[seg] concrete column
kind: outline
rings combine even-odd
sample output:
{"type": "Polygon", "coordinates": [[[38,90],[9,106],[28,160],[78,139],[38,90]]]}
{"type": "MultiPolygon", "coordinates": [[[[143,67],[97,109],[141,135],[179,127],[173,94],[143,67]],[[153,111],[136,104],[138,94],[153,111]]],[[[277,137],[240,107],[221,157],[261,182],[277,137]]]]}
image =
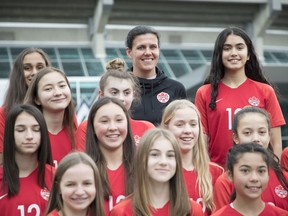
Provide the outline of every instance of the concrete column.
{"type": "Polygon", "coordinates": [[[278,15],[282,8],[281,0],[268,0],[267,4],[263,5],[259,11],[255,16],[254,20],[252,22],[252,39],[254,43],[256,51],[261,62],[262,61],[263,63],[264,59],[263,38],[263,37],[265,33],[266,29],[268,29],[272,22],[278,15]]]}
{"type": "Polygon", "coordinates": [[[114,0],[98,0],[98,2],[95,8],[94,15],[94,16],[90,23],[91,43],[92,49],[95,57],[100,58],[105,58],[106,54],[105,47],[105,27],[108,22],[108,20],[114,4],[114,0]]]}

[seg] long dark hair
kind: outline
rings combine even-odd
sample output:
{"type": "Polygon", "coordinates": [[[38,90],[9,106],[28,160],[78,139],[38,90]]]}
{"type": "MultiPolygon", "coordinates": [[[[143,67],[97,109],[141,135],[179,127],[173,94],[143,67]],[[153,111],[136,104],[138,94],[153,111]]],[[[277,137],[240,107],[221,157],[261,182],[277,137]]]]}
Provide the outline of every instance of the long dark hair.
{"type": "MultiPolygon", "coordinates": [[[[267,127],[269,131],[269,133],[271,132],[270,117],[268,112],[261,108],[252,106],[247,106],[249,107],[245,107],[239,111],[234,115],[232,130],[234,134],[238,136],[238,132],[237,130],[239,125],[239,121],[248,113],[257,113],[261,115],[265,118],[267,123],[267,127]]],[[[267,149],[270,154],[271,159],[270,163],[271,168],[274,170],[277,177],[280,183],[283,187],[284,189],[288,191],[288,184],[286,179],[283,173],[279,158],[274,154],[273,147],[271,143],[270,141],[267,149]]],[[[243,144],[239,144],[237,145],[241,145],[243,144]]]]}
{"type": "Polygon", "coordinates": [[[131,193],[133,189],[133,175],[134,165],[133,167],[134,162],[135,142],[132,133],[130,124],[128,111],[126,109],[123,104],[120,100],[116,98],[103,97],[96,101],[93,105],[89,113],[87,122],[86,145],[86,151],[89,156],[95,161],[98,167],[101,174],[101,179],[103,187],[105,199],[109,199],[109,194],[111,194],[110,189],[109,182],[107,174],[107,165],[103,154],[100,148],[98,138],[95,134],[93,121],[98,109],[107,104],[112,103],[118,105],[124,112],[127,119],[127,123],[128,131],[127,136],[123,143],[123,161],[125,172],[125,196],[131,193]]]}
{"type": "MultiPolygon", "coordinates": [[[[240,157],[245,153],[257,153],[261,154],[262,157],[268,168],[270,167],[271,161],[272,159],[269,151],[262,147],[261,145],[253,143],[242,143],[244,144],[239,144],[235,145],[231,148],[229,150],[226,161],[226,167],[228,172],[233,176],[234,166],[234,165],[238,163],[240,157]]],[[[230,200],[231,202],[235,200],[237,195],[236,192],[235,188],[232,194],[231,193],[230,200]]]]}
{"type": "Polygon", "coordinates": [[[262,70],[255,50],[252,42],[250,38],[246,33],[246,32],[239,28],[235,27],[228,27],[221,32],[218,36],[215,43],[213,55],[211,65],[210,73],[206,79],[205,78],[204,84],[211,84],[211,100],[209,106],[212,110],[216,110],[216,99],[218,95],[218,87],[219,83],[224,76],[225,70],[222,59],[222,53],[224,44],[226,40],[229,35],[236,35],[240,37],[244,40],[248,50],[249,61],[246,62],[245,67],[245,73],[247,77],[258,82],[265,83],[273,87],[277,94],[277,89],[268,81],[264,75],[262,70]]]}
{"type": "Polygon", "coordinates": [[[5,124],[4,140],[3,144],[4,148],[3,153],[3,180],[2,189],[5,190],[7,185],[8,189],[8,197],[15,195],[19,192],[19,168],[17,163],[15,159],[15,154],[16,148],[14,132],[16,119],[21,113],[25,112],[29,114],[35,118],[38,123],[40,127],[40,135],[41,133],[40,145],[38,149],[38,183],[42,188],[47,187],[45,180],[45,168],[46,164],[52,165],[52,156],[49,137],[47,128],[45,120],[41,112],[35,107],[31,105],[25,104],[23,105],[15,105],[8,113],[5,124]]]}
{"type": "MultiPolygon", "coordinates": [[[[26,95],[24,99],[24,103],[32,104],[40,110],[42,111],[42,106],[37,104],[35,100],[36,99],[38,98],[38,86],[41,79],[46,75],[53,72],[57,72],[63,76],[71,92],[71,87],[68,79],[65,73],[59,69],[57,68],[51,67],[47,67],[42,69],[34,76],[34,77],[27,91],[26,95]]],[[[75,146],[75,128],[76,130],[75,121],[75,107],[74,102],[71,95],[71,100],[67,107],[65,108],[63,121],[63,125],[66,127],[72,141],[72,147],[74,150],[75,146]]],[[[72,91],[71,94],[72,96],[72,91]]]]}

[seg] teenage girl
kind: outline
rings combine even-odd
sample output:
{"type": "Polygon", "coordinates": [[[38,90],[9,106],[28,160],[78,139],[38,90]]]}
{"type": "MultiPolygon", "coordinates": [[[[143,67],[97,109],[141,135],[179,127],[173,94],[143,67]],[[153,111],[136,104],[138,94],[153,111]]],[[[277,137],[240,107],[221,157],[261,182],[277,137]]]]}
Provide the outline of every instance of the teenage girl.
{"type": "Polygon", "coordinates": [[[247,144],[236,145],[230,149],[227,158],[227,174],[235,186],[236,197],[234,201],[217,211],[213,216],[220,216],[224,215],[235,216],[239,216],[243,215],[248,216],[252,216],[256,215],[261,216],[287,216],[288,212],[282,209],[265,202],[261,199],[261,195],[265,189],[269,180],[269,169],[271,154],[260,145],[253,143],[245,143],[247,144]]]}
{"type": "Polygon", "coordinates": [[[99,170],[94,161],[86,154],[82,152],[73,152],[64,157],[61,161],[56,171],[49,199],[47,210],[48,216],[97,216],[105,216],[103,193],[99,170]]]}
{"type": "MultiPolygon", "coordinates": [[[[100,87],[99,92],[99,97],[104,97],[104,96],[117,98],[121,100],[129,112],[132,102],[137,103],[140,99],[140,91],[139,84],[137,79],[131,72],[125,71],[125,64],[124,60],[118,58],[110,61],[106,64],[106,70],[107,70],[101,78],[99,84],[100,87]]],[[[147,121],[134,120],[131,118],[129,118],[132,130],[136,145],[138,144],[143,134],[147,129],[156,127],[153,124],[147,121]]],[[[87,121],[83,121],[79,126],[76,132],[76,136],[77,150],[85,151],[86,133],[87,125],[87,121]]]]}
{"type": "Polygon", "coordinates": [[[13,105],[17,104],[22,103],[26,93],[28,86],[29,86],[34,75],[41,69],[48,66],[51,66],[51,64],[46,53],[42,49],[36,48],[26,48],[17,56],[14,63],[11,71],[9,80],[9,84],[4,101],[3,107],[0,107],[0,164],[2,163],[3,141],[5,122],[6,116],[8,112],[12,107],[13,105]]]}
{"type": "Polygon", "coordinates": [[[100,171],[102,184],[104,192],[106,214],[108,215],[113,206],[132,192],[133,182],[133,170],[135,145],[132,133],[130,127],[129,114],[122,102],[119,99],[106,97],[102,97],[93,105],[88,116],[86,146],[86,151],[96,163],[100,171]]]}
{"type": "Polygon", "coordinates": [[[199,88],[196,94],[195,103],[201,114],[203,127],[208,139],[209,145],[208,144],[211,161],[215,162],[224,167],[228,150],[233,145],[232,134],[232,125],[234,114],[239,110],[246,106],[254,106],[262,108],[268,111],[271,116],[271,143],[273,146],[275,154],[280,157],[282,149],[281,126],[286,124],[278,101],[274,90],[271,85],[267,80],[264,75],[261,68],[251,40],[247,34],[241,29],[234,27],[230,27],[223,30],[217,38],[214,49],[210,73],[204,83],[205,85],[199,88]]]}
{"type": "MultiPolygon", "coordinates": [[[[269,170],[270,178],[266,189],[262,194],[262,198],[264,202],[268,202],[283,209],[288,210],[288,185],[287,181],[288,177],[288,173],[281,169],[278,158],[273,154],[273,150],[270,141],[270,121],[268,113],[263,109],[250,106],[252,107],[246,107],[241,110],[235,114],[234,118],[233,127],[233,137],[235,144],[239,144],[243,143],[252,142],[260,145],[269,151],[271,155],[271,166],[269,170]]],[[[214,199],[217,210],[230,202],[229,197],[231,196],[234,187],[232,183],[224,173],[217,180],[214,187],[214,199]]]]}
{"type": "Polygon", "coordinates": [[[49,196],[49,192],[52,182],[54,170],[52,166],[51,167],[52,161],[49,138],[45,120],[41,112],[33,106],[29,105],[14,105],[8,113],[6,120],[4,136],[3,166],[0,167],[0,202],[1,216],[6,216],[17,215],[21,216],[25,215],[38,216],[44,215],[45,210],[49,196]]]}
{"type": "Polygon", "coordinates": [[[159,128],[155,128],[147,131],[142,138],[138,147],[135,162],[135,177],[134,192],[131,196],[114,207],[109,216],[134,216],[138,215],[153,216],[158,216],[195,215],[193,216],[203,215],[200,205],[189,199],[185,186],[182,171],[182,166],[179,146],[173,134],[167,130],[159,128]]]}
{"type": "Polygon", "coordinates": [[[205,215],[209,215],[213,209],[213,186],[217,178],[224,172],[223,168],[216,164],[210,162],[204,137],[203,131],[200,119],[200,115],[195,105],[187,100],[184,99],[180,100],[175,100],[168,105],[163,111],[161,126],[171,131],[176,138],[180,146],[183,170],[184,178],[188,192],[189,197],[201,204],[205,215]]]}
{"type": "Polygon", "coordinates": [[[51,145],[53,162],[56,168],[62,158],[75,148],[75,138],[74,134],[76,130],[77,124],[75,116],[75,112],[74,105],[71,94],[71,89],[67,78],[64,72],[56,68],[50,67],[46,67],[38,72],[33,79],[27,91],[24,101],[37,107],[42,111],[48,128],[51,145]]]}

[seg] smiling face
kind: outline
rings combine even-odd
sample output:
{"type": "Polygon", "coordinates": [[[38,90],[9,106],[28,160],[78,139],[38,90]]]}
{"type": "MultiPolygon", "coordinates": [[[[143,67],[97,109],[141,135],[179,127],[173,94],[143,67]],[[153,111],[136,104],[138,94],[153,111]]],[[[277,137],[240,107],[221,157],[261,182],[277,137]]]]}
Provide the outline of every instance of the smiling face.
{"type": "Polygon", "coordinates": [[[133,65],[133,73],[137,76],[143,78],[149,78],[156,75],[156,73],[155,68],[158,62],[160,50],[160,48],[158,44],[158,40],[156,35],[149,33],[145,34],[143,34],[135,37],[133,44],[132,49],[126,48],[126,52],[128,56],[132,61],[133,65]]]}
{"type": "Polygon", "coordinates": [[[123,143],[126,138],[128,131],[128,121],[124,112],[121,107],[116,104],[112,103],[108,103],[99,108],[96,113],[93,120],[94,131],[99,141],[100,148],[112,151],[122,148],[123,143]]]}
{"type": "Polygon", "coordinates": [[[176,171],[176,165],[175,152],[172,145],[169,140],[163,137],[159,137],[159,138],[155,140],[149,151],[147,165],[147,169],[149,177],[151,181],[152,182],[168,184],[171,178],[175,175],[176,171]]]}
{"type": "Polygon", "coordinates": [[[183,153],[187,152],[192,151],[193,147],[197,144],[199,135],[199,119],[197,114],[195,110],[189,107],[184,107],[186,108],[180,108],[175,111],[174,115],[169,122],[167,126],[167,130],[168,129],[173,133],[177,140],[180,145],[181,150],[183,153]]]}
{"type": "Polygon", "coordinates": [[[86,216],[87,209],[96,196],[96,190],[94,177],[94,173],[92,168],[86,164],[81,163],[73,166],[68,169],[64,174],[60,182],[60,191],[63,201],[63,208],[66,215],[75,215],[78,213],[84,212],[86,216]]]}
{"type": "Polygon", "coordinates": [[[106,84],[104,88],[104,92],[100,91],[99,94],[102,98],[102,96],[112,97],[120,99],[123,103],[126,109],[129,110],[131,106],[133,99],[134,99],[133,88],[131,81],[127,79],[122,79],[114,77],[109,77],[106,82],[106,84]]]}
{"type": "Polygon", "coordinates": [[[37,91],[38,93],[37,99],[35,101],[37,105],[41,105],[43,110],[43,113],[47,112],[64,111],[68,106],[71,101],[71,91],[64,76],[61,73],[54,71],[43,76],[39,82],[37,91]]]}
{"type": "Polygon", "coordinates": [[[238,162],[233,167],[233,174],[228,173],[234,184],[237,195],[236,197],[242,199],[248,200],[260,198],[261,194],[265,189],[269,179],[267,163],[263,160],[263,156],[259,153],[248,152],[250,153],[245,153],[239,156],[238,162]]]}
{"type": "Polygon", "coordinates": [[[242,116],[242,117],[239,121],[237,128],[237,134],[233,134],[233,138],[235,143],[238,144],[251,142],[262,145],[265,149],[267,149],[270,141],[270,133],[266,117],[260,113],[246,113],[246,114],[242,116]]]}
{"type": "Polygon", "coordinates": [[[247,47],[244,40],[239,36],[231,34],[227,38],[224,44],[222,52],[222,61],[225,68],[225,71],[230,72],[244,71],[247,60],[249,60],[248,51],[247,47]]]}
{"type": "Polygon", "coordinates": [[[37,52],[35,52],[33,53],[27,54],[23,59],[23,61],[24,75],[27,86],[29,86],[34,75],[41,69],[47,66],[44,59],[42,55],[37,52]]]}
{"type": "Polygon", "coordinates": [[[36,120],[33,116],[26,112],[21,112],[23,113],[19,114],[15,122],[14,133],[16,149],[16,155],[38,154],[37,153],[37,151],[40,145],[41,136],[39,123],[36,120]]]}

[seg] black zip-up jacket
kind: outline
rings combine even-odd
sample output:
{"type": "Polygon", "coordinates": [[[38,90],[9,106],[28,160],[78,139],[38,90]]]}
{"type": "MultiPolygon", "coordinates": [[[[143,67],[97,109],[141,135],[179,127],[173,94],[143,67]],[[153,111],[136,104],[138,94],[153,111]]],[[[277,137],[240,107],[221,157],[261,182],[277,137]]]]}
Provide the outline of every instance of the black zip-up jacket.
{"type": "MultiPolygon", "coordinates": [[[[187,97],[186,91],[184,85],[177,81],[166,76],[163,71],[156,67],[156,78],[152,79],[146,79],[138,77],[140,83],[141,89],[141,104],[132,104],[131,111],[133,119],[138,120],[145,120],[150,122],[157,126],[161,123],[162,113],[164,108],[172,101],[176,99],[186,99],[187,97]]],[[[130,70],[133,71],[133,68],[130,70]]]]}

